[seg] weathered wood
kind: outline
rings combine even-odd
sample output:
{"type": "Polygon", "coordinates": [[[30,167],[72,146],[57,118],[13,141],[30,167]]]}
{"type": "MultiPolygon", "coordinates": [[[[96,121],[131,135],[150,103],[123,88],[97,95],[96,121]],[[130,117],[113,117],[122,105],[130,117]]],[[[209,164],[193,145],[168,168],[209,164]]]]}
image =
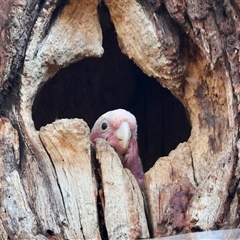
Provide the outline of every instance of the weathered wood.
{"type": "MultiPolygon", "coordinates": [[[[186,231],[191,231],[239,227],[239,191],[240,185],[239,144],[239,88],[239,45],[240,13],[239,1],[204,1],[188,0],[184,1],[168,0],[163,1],[105,0],[115,27],[121,50],[130,58],[147,74],[156,78],[163,86],[168,88],[185,106],[192,128],[191,135],[187,142],[181,144],[166,157],[158,159],[156,163],[146,174],[145,186],[154,236],[163,236],[186,231]]],[[[63,67],[89,56],[99,57],[103,54],[101,30],[97,10],[98,0],[71,0],[67,2],[54,0],[40,1],[13,0],[6,2],[1,1],[0,21],[0,102],[1,108],[0,133],[1,214],[0,223],[1,238],[35,239],[85,237],[99,238],[96,216],[97,212],[93,207],[96,202],[96,190],[90,165],[83,170],[74,153],[79,153],[84,163],[90,164],[89,142],[84,144],[88,140],[86,127],[82,136],[76,129],[79,124],[77,119],[74,128],[61,130],[65,125],[70,128],[71,124],[59,121],[41,130],[41,136],[46,149],[42,145],[32,119],[32,105],[38,91],[44,83],[63,67]],[[86,180],[93,187],[84,189],[89,195],[90,202],[85,206],[83,201],[87,201],[83,192],[78,187],[78,183],[83,185],[86,180]],[[89,206],[93,227],[89,227],[85,211],[89,206]],[[63,144],[63,140],[69,143],[63,148],[58,148],[63,144]],[[83,178],[77,177],[84,172],[83,178]]],[[[130,173],[122,168],[112,149],[99,142],[98,156],[101,166],[105,205],[105,219],[110,239],[123,235],[131,238],[148,236],[141,195],[130,173]],[[115,229],[117,220],[123,229],[115,229]]]]}
{"type": "Polygon", "coordinates": [[[187,231],[192,228],[201,229],[210,229],[214,227],[216,217],[220,219],[224,213],[226,198],[227,200],[227,192],[229,188],[229,176],[234,166],[233,156],[231,155],[231,151],[222,158],[220,162],[212,166],[206,179],[200,183],[196,183],[196,178],[192,164],[193,164],[191,149],[187,143],[179,145],[177,149],[171,152],[168,157],[166,157],[159,159],[152,169],[149,170],[145,175],[145,180],[146,191],[150,208],[151,220],[151,225],[153,228],[154,236],[164,236],[174,232],[180,232],[183,230],[187,231]]]}
{"type": "Polygon", "coordinates": [[[19,139],[18,132],[13,127],[8,119],[4,118],[0,118],[0,180],[1,178],[0,187],[0,214],[1,218],[0,225],[0,239],[8,239],[9,237],[12,239],[16,237],[20,239],[47,239],[40,234],[38,236],[36,217],[31,208],[27,199],[26,193],[24,189],[21,179],[21,173],[19,170],[20,156],[19,139]]]}
{"type": "Polygon", "coordinates": [[[128,239],[149,238],[149,233],[144,209],[144,204],[142,194],[135,178],[128,169],[124,169],[120,160],[117,154],[111,146],[103,139],[98,139],[96,143],[96,156],[100,163],[101,177],[104,196],[104,217],[109,239],[128,239]]]}
{"type": "Polygon", "coordinates": [[[132,0],[125,1],[111,0],[103,0],[109,9],[112,20],[116,29],[119,45],[122,51],[131,59],[148,75],[157,78],[163,86],[168,88],[175,92],[176,95],[181,95],[182,91],[181,87],[182,83],[181,79],[184,73],[185,67],[184,59],[180,54],[179,47],[180,43],[179,36],[173,31],[171,31],[174,27],[166,14],[160,15],[153,12],[148,12],[138,1],[132,0]]]}
{"type": "Polygon", "coordinates": [[[166,7],[157,1],[150,1],[155,4],[148,4],[148,1],[142,1],[144,6],[135,1],[120,2],[112,0],[104,1],[108,7],[118,35],[119,44],[126,54],[136,62],[148,75],[161,76],[160,82],[169,89],[182,101],[188,112],[192,128],[191,135],[186,144],[179,145],[167,158],[160,158],[153,168],[146,175],[146,186],[149,202],[154,232],[154,236],[160,236],[177,232],[184,230],[188,231],[192,229],[210,229],[223,225],[225,209],[229,202],[229,188],[233,189],[237,187],[234,173],[236,166],[236,145],[237,135],[236,110],[232,104],[235,97],[226,68],[219,64],[223,55],[221,44],[225,41],[221,32],[217,32],[218,27],[214,18],[219,22],[223,23],[226,19],[217,16],[217,11],[223,10],[221,6],[217,5],[212,6],[216,13],[206,11],[210,3],[203,3],[200,7],[196,1],[181,5],[174,1],[166,1],[166,7]],[[171,29],[171,23],[162,19],[166,14],[166,9],[178,21],[200,48],[206,55],[204,59],[198,49],[192,49],[193,53],[189,53],[190,60],[185,70],[186,77],[175,79],[174,71],[170,69],[176,65],[168,63],[177,61],[184,68],[184,61],[177,52],[180,42],[178,37],[168,34],[171,29]],[[202,30],[198,29],[205,24],[208,25],[202,30]],[[176,54],[168,55],[170,49],[176,54]],[[183,90],[182,95],[175,89],[183,90]],[[191,25],[185,15],[188,14],[191,25]],[[164,45],[166,40],[170,45],[164,45]],[[214,72],[208,67],[214,67],[214,72]],[[154,54],[154,49],[159,52],[154,54]],[[171,46],[167,52],[167,46],[171,46]],[[182,85],[176,85],[182,81],[182,85]],[[164,35],[160,33],[165,30],[164,35]],[[149,36],[152,40],[147,40],[149,36]],[[181,167],[187,165],[185,169],[181,167]]]}
{"type": "Polygon", "coordinates": [[[98,226],[98,219],[96,202],[97,194],[96,179],[95,179],[91,162],[90,144],[89,135],[89,129],[87,125],[83,120],[75,119],[70,120],[66,119],[58,120],[53,123],[41,128],[39,134],[44,145],[51,158],[57,177],[58,185],[62,195],[66,215],[66,219],[62,224],[67,226],[69,230],[68,235],[68,239],[101,239],[98,226]]]}
{"type": "MultiPolygon", "coordinates": [[[[23,141],[21,148],[22,157],[21,162],[21,180],[25,190],[27,199],[35,215],[39,232],[46,236],[50,235],[55,237],[60,235],[64,238],[71,238],[73,230],[69,229],[65,223],[67,218],[61,191],[58,184],[55,170],[51,161],[40,141],[38,132],[35,130],[32,118],[32,103],[42,83],[46,81],[62,67],[87,55],[101,56],[102,53],[100,25],[97,16],[97,0],[91,1],[71,1],[65,6],[64,4],[58,5],[58,1],[53,1],[49,0],[40,5],[41,0],[35,6],[42,14],[37,13],[37,18],[30,21],[28,27],[31,27],[31,37],[24,44],[28,45],[25,55],[24,63],[21,62],[23,70],[19,76],[21,84],[17,85],[12,93],[18,93],[16,106],[11,106],[15,109],[10,114],[14,122],[23,141]],[[76,39],[72,43],[70,39],[76,39]],[[66,38],[67,44],[63,41],[66,38]],[[88,42],[92,42],[89,47],[88,42]],[[70,22],[75,24],[66,24],[70,22]]],[[[27,18],[28,11],[23,11],[32,5],[26,1],[21,1],[21,4],[15,4],[13,8],[17,17],[13,17],[16,22],[20,20],[18,12],[25,13],[27,18]]],[[[11,35],[19,36],[20,43],[23,40],[21,32],[21,28],[17,23],[17,27],[8,29],[9,33],[9,39],[11,35]]],[[[6,77],[9,78],[9,71],[6,77]]],[[[10,5],[15,3],[9,2],[10,5]]]]}
{"type": "MultiPolygon", "coordinates": [[[[35,21],[39,13],[40,5],[38,0],[32,0],[30,4],[26,1],[18,0],[12,0],[7,2],[2,0],[0,2],[1,9],[0,10],[0,30],[1,34],[0,41],[0,54],[1,58],[0,73],[0,89],[1,93],[0,98],[0,106],[11,95],[15,93],[15,88],[18,83],[18,80],[23,59],[24,59],[27,45],[26,43],[29,39],[30,34],[35,21]]],[[[52,2],[54,6],[57,2],[57,0],[52,2]]],[[[1,109],[2,111],[5,109],[1,109]]]]}
{"type": "Polygon", "coordinates": [[[56,7],[51,1],[47,1],[44,5],[42,13],[38,18],[32,30],[32,37],[27,48],[23,71],[23,75],[21,81],[22,84],[20,89],[21,95],[20,103],[21,107],[20,117],[23,118],[22,123],[24,127],[28,126],[25,131],[29,131],[34,129],[31,113],[31,110],[34,98],[42,85],[45,82],[50,78],[60,69],[76,61],[80,60],[86,56],[91,56],[100,57],[103,52],[101,31],[97,13],[98,0],[83,0],[79,1],[75,0],[71,0],[59,13],[54,23],[49,26],[49,19],[51,18],[56,7]],[[49,28],[48,34],[44,34],[47,28],[49,28]]]}
{"type": "Polygon", "coordinates": [[[155,164],[145,175],[145,184],[146,194],[149,206],[151,223],[152,230],[155,237],[160,236],[165,236],[172,232],[182,230],[186,226],[188,221],[185,213],[187,209],[190,200],[195,192],[196,182],[195,184],[194,173],[192,167],[191,150],[187,142],[179,145],[177,149],[171,152],[168,157],[160,158],[155,164]]]}

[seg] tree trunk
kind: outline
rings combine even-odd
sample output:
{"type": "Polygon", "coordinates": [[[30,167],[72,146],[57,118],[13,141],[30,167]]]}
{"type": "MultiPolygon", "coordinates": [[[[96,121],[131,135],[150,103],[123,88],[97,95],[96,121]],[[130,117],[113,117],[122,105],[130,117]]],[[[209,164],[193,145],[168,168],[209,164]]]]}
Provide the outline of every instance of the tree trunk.
{"type": "Polygon", "coordinates": [[[158,237],[198,231],[239,228],[240,221],[239,214],[239,127],[239,59],[240,1],[203,1],[105,0],[101,3],[97,0],[41,1],[13,0],[6,2],[0,0],[0,117],[0,207],[0,239],[129,239],[158,237]],[[96,151],[92,149],[89,137],[90,128],[100,112],[119,107],[129,107],[139,120],[139,146],[145,172],[144,189],[142,193],[131,173],[123,168],[117,155],[105,141],[98,140],[96,151]],[[156,79],[165,89],[161,100],[155,92],[160,86],[146,87],[152,81],[147,76],[156,79]],[[173,122],[163,118],[169,113],[173,115],[173,122]],[[76,87],[69,91],[70,82],[77,83],[76,87]],[[152,98],[144,97],[148,88],[152,98]],[[181,120],[185,110],[188,120],[181,120]],[[118,46],[112,39],[116,33],[118,46]],[[55,106],[52,111],[47,105],[55,106]],[[68,81],[61,81],[65,75],[68,81]]]}

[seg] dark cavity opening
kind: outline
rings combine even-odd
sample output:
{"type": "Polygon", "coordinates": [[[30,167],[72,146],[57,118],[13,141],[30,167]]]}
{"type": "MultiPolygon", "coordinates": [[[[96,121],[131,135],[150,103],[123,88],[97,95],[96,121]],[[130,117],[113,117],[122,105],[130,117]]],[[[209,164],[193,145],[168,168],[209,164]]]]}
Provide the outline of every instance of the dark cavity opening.
{"type": "Polygon", "coordinates": [[[58,119],[65,118],[81,118],[85,120],[91,128],[98,117],[107,111],[119,108],[125,109],[131,112],[136,116],[138,124],[138,139],[140,156],[142,160],[145,172],[151,167],[159,157],[168,155],[170,151],[176,148],[178,144],[187,140],[190,135],[191,128],[187,119],[184,107],[168,90],[164,88],[153,78],[147,76],[126,56],[122,54],[117,42],[116,34],[113,26],[105,10],[100,12],[100,19],[102,24],[104,55],[100,58],[86,58],[61,70],[41,88],[33,104],[32,114],[35,126],[38,131],[41,127],[58,119]]]}

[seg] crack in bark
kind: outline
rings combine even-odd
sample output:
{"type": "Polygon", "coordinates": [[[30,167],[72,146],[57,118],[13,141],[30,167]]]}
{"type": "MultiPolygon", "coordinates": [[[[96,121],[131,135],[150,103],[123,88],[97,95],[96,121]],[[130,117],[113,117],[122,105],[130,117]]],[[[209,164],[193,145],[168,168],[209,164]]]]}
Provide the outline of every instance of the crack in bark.
{"type": "Polygon", "coordinates": [[[193,178],[196,185],[197,186],[200,184],[198,183],[197,178],[195,172],[194,162],[192,154],[192,150],[190,155],[191,159],[191,164],[193,172],[193,178]]]}
{"type": "MultiPolygon", "coordinates": [[[[57,186],[58,186],[62,201],[64,209],[64,212],[67,219],[68,219],[67,214],[67,212],[65,204],[64,198],[61,187],[59,181],[57,173],[56,168],[53,161],[52,161],[51,157],[46,148],[44,144],[42,143],[43,148],[44,148],[46,153],[48,156],[53,167],[53,170],[55,174],[57,186]]],[[[65,223],[61,222],[63,225],[67,225],[65,223]]],[[[51,141],[52,142],[50,138],[49,141],[51,141]]],[[[60,229],[62,229],[61,227],[60,229]]],[[[40,139],[41,141],[41,138],[40,139]]]]}
{"type": "MultiPolygon", "coordinates": [[[[228,194],[226,199],[224,211],[223,216],[223,223],[225,218],[229,218],[229,214],[231,209],[231,205],[233,202],[236,193],[238,196],[238,210],[239,208],[239,204],[240,200],[238,190],[239,189],[240,177],[238,173],[237,174],[238,168],[237,170],[239,160],[238,153],[238,148],[237,146],[234,150],[233,148],[233,157],[234,163],[232,169],[232,177],[229,182],[228,194]]],[[[235,220],[236,224],[239,225],[239,219],[237,224],[237,219],[235,220]]],[[[238,227],[237,225],[236,227],[238,227]]],[[[230,157],[231,159],[231,156],[230,157]]],[[[239,210],[238,211],[239,213],[239,210]]]]}
{"type": "Polygon", "coordinates": [[[77,208],[80,215],[79,218],[80,229],[84,240],[86,239],[84,232],[82,223],[81,218],[81,212],[78,205],[77,204],[77,208]]]}
{"type": "Polygon", "coordinates": [[[102,193],[100,192],[102,188],[102,180],[100,172],[100,164],[98,160],[96,158],[96,154],[95,150],[91,147],[91,161],[93,169],[93,173],[95,176],[97,187],[97,193],[98,191],[97,198],[97,203],[96,201],[97,207],[97,212],[99,224],[99,231],[102,239],[109,240],[104,216],[104,203],[101,201],[104,201],[104,193],[102,189],[102,193]],[[100,196],[101,194],[103,197],[102,199],[100,196]]]}

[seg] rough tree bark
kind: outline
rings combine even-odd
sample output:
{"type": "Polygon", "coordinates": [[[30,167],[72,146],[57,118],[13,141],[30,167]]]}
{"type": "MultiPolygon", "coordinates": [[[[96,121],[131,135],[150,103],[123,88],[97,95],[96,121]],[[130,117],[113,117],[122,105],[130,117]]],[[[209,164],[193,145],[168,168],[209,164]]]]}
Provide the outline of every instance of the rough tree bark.
{"type": "Polygon", "coordinates": [[[152,76],[163,86],[171,91],[183,104],[189,117],[192,128],[190,138],[180,145],[167,156],[159,158],[151,169],[145,173],[145,189],[142,194],[130,172],[122,167],[116,153],[103,141],[99,141],[96,148],[96,162],[91,151],[88,125],[81,119],[58,120],[36,131],[32,118],[32,110],[33,102],[40,88],[63,67],[87,57],[101,57],[104,51],[102,44],[102,35],[97,8],[101,3],[97,0],[71,0],[67,1],[53,0],[40,1],[12,0],[7,2],[0,0],[0,121],[0,239],[99,239],[107,237],[111,239],[123,238],[130,239],[165,236],[188,232],[218,229],[238,228],[240,223],[239,184],[239,138],[238,134],[239,122],[239,64],[240,4],[238,0],[227,1],[167,0],[162,1],[152,0],[104,0],[115,28],[121,51],[134,61],[145,74],[152,76]]]}

